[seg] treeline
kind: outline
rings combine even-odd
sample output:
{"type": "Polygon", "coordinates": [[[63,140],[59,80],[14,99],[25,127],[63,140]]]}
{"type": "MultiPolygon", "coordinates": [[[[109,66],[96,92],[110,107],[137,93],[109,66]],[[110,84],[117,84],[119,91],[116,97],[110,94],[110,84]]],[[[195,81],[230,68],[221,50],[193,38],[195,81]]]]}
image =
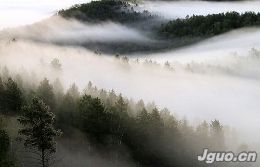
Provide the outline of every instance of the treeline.
{"type": "Polygon", "coordinates": [[[241,14],[234,12],[228,12],[226,13],[214,14],[210,14],[206,16],[198,15],[194,15],[190,17],[188,16],[184,19],[178,19],[171,21],[166,24],[162,24],[159,29],[159,33],[163,35],[166,38],[172,39],[173,38],[195,38],[199,37],[200,38],[211,37],[217,35],[236,29],[244,27],[260,26],[260,13],[248,12],[241,14]]]}
{"type": "MultiPolygon", "coordinates": [[[[223,126],[218,120],[214,120],[208,123],[205,121],[196,127],[191,126],[185,117],[180,119],[172,115],[167,108],[161,110],[157,108],[156,104],[152,102],[145,104],[143,100],[135,101],[132,99],[123,98],[122,94],[116,94],[114,90],[108,91],[94,87],[90,81],[86,86],[84,90],[80,92],[76,84],[72,84],[68,90],[64,91],[62,84],[58,78],[52,84],[46,77],[37,85],[26,85],[23,79],[23,74],[17,74],[13,79],[7,67],[4,67],[1,72],[0,93],[0,98],[1,114],[5,115],[8,119],[13,118],[21,114],[21,107],[30,104],[32,97],[37,97],[50,107],[50,111],[56,115],[55,128],[63,130],[63,136],[57,139],[58,144],[66,142],[66,148],[74,154],[79,154],[84,150],[90,158],[94,155],[102,157],[110,163],[106,165],[111,167],[120,166],[121,161],[128,162],[124,159],[131,159],[134,166],[154,167],[191,166],[197,167],[210,166],[202,162],[198,162],[197,156],[201,154],[204,148],[208,148],[211,150],[219,150],[223,151],[227,149],[223,126]],[[74,137],[80,132],[87,137],[88,142],[83,138],[74,137]]],[[[19,153],[22,144],[14,140],[17,136],[13,136],[11,141],[3,126],[3,133],[0,139],[1,151],[4,158],[1,163],[9,164],[7,166],[11,166],[15,163],[30,166],[30,164],[23,161],[24,154],[19,153]],[[12,140],[12,150],[16,150],[15,154],[10,151],[10,143],[12,140]]],[[[72,157],[66,157],[66,159],[53,166],[72,166],[72,157]]],[[[51,64],[61,71],[60,65],[58,60],[54,59],[51,64]]],[[[212,165],[217,166],[232,165],[230,164],[218,163],[212,165]]],[[[5,121],[8,127],[17,126],[5,121]]],[[[238,152],[241,147],[236,144],[236,149],[238,152]]],[[[97,166],[94,162],[88,166],[97,166]]],[[[57,156],[63,158],[59,151],[57,156]]],[[[80,166],[85,166],[85,160],[80,166]]],[[[127,61],[127,57],[122,59],[127,61]]]]}
{"type": "Polygon", "coordinates": [[[100,1],[91,1],[90,3],[74,5],[68,9],[64,10],[59,10],[57,14],[63,17],[68,18],[73,18],[82,21],[93,22],[108,21],[112,21],[121,23],[125,23],[148,20],[147,19],[156,17],[157,16],[153,15],[147,11],[139,12],[134,11],[134,6],[131,6],[128,2],[124,1],[106,0],[102,0],[100,1]]]}
{"type": "Polygon", "coordinates": [[[112,54],[117,52],[121,54],[128,53],[127,54],[145,52],[158,52],[190,45],[203,40],[238,28],[256,26],[260,25],[260,13],[248,12],[241,14],[237,12],[231,12],[215,14],[210,14],[206,16],[198,15],[187,16],[187,17],[183,19],[179,18],[171,21],[164,19],[146,10],[138,13],[135,9],[135,5],[131,5],[127,2],[123,1],[107,0],[100,1],[94,1],[84,4],[75,5],[68,9],[58,11],[58,15],[63,17],[76,19],[80,21],[94,23],[98,23],[106,21],[110,21],[130,25],[131,28],[135,28],[145,34],[150,38],[155,39],[155,43],[138,43],[129,41],[120,43],[116,42],[86,42],[82,45],[87,48],[93,50],[99,50],[103,52],[112,54]]]}

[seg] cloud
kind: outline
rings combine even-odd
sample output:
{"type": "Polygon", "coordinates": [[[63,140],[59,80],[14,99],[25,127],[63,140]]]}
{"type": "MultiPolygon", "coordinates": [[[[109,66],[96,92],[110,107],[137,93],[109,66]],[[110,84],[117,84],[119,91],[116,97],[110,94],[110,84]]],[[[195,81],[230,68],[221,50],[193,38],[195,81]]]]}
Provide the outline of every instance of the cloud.
{"type": "Polygon", "coordinates": [[[113,42],[117,43],[124,42],[136,42],[140,43],[147,42],[152,42],[152,40],[133,29],[126,27],[122,25],[110,22],[104,22],[100,24],[94,24],[84,23],[74,20],[69,20],[63,19],[57,16],[51,18],[32,25],[10,29],[2,31],[2,37],[6,40],[14,38],[18,38],[37,41],[54,43],[69,44],[81,44],[89,42],[113,42]]]}
{"type": "MultiPolygon", "coordinates": [[[[142,98],[146,102],[154,100],[159,108],[168,107],[172,113],[177,113],[182,116],[186,115],[191,120],[197,117],[210,121],[216,118],[222,122],[246,132],[249,138],[255,137],[255,141],[260,138],[255,135],[255,131],[260,131],[260,125],[258,119],[260,115],[259,111],[258,92],[260,91],[259,84],[259,78],[236,77],[237,76],[224,72],[220,73],[207,73],[207,69],[210,72],[212,68],[205,68],[206,73],[199,73],[195,71],[192,73],[184,71],[186,64],[182,65],[174,71],[170,71],[156,67],[148,67],[141,65],[132,64],[130,67],[119,65],[108,56],[104,55],[100,57],[82,48],[77,48],[56,46],[52,44],[46,44],[24,41],[18,41],[5,46],[1,49],[1,65],[6,64],[13,71],[19,71],[21,66],[25,67],[31,73],[33,70],[39,76],[39,80],[46,76],[52,80],[56,79],[52,72],[42,71],[38,65],[41,58],[48,64],[54,58],[58,58],[62,65],[62,73],[60,77],[66,89],[75,82],[81,90],[87,85],[88,81],[90,81],[99,88],[103,88],[107,90],[113,89],[119,93],[123,93],[124,96],[138,100],[142,98]]],[[[249,60],[249,63],[240,64],[242,70],[251,64],[249,60]]],[[[228,65],[238,71],[235,64],[231,61],[228,65]]],[[[197,68],[202,68],[207,67],[207,61],[205,65],[197,68]]],[[[257,64],[260,65],[260,60],[257,58],[257,64]]],[[[222,65],[220,60],[219,65],[222,65]]]]}
{"type": "Polygon", "coordinates": [[[155,12],[163,16],[168,19],[183,18],[184,18],[188,15],[192,16],[193,14],[196,15],[202,15],[222,13],[223,12],[236,11],[240,13],[247,12],[245,11],[250,11],[259,12],[259,8],[260,2],[258,1],[247,1],[225,2],[219,2],[197,1],[175,1],[171,2],[167,1],[144,1],[140,6],[140,10],[146,9],[152,12],[155,12]]]}
{"type": "Polygon", "coordinates": [[[6,28],[10,27],[14,27],[22,25],[32,24],[32,23],[40,21],[40,20],[48,18],[58,10],[63,8],[67,8],[71,6],[72,5],[79,3],[86,3],[90,1],[76,0],[69,0],[65,1],[57,0],[52,1],[48,0],[25,0],[21,1],[11,0],[1,0],[0,3],[0,30],[6,28]]]}

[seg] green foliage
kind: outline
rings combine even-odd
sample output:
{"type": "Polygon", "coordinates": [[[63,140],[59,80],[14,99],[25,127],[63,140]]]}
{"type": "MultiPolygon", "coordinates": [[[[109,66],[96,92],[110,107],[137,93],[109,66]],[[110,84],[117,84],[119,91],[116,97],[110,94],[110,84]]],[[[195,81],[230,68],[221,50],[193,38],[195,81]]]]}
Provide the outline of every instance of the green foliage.
{"type": "Polygon", "coordinates": [[[65,136],[68,135],[68,136],[71,135],[71,128],[73,127],[75,119],[75,114],[77,107],[77,102],[75,98],[73,98],[73,97],[70,93],[66,93],[62,98],[59,106],[57,112],[57,116],[56,127],[63,129],[63,132],[65,136]]]}
{"type": "Polygon", "coordinates": [[[9,70],[6,65],[5,67],[4,65],[2,72],[2,78],[3,82],[7,82],[8,78],[10,77],[9,70]]]}
{"type": "Polygon", "coordinates": [[[78,105],[78,110],[79,127],[86,133],[100,142],[104,139],[104,135],[108,134],[109,128],[108,124],[109,125],[108,121],[109,117],[108,114],[109,114],[105,109],[101,102],[99,98],[93,98],[89,95],[85,95],[79,100],[78,105]]]}
{"type": "Polygon", "coordinates": [[[110,20],[111,21],[123,23],[140,21],[143,20],[154,17],[149,12],[147,13],[142,13],[133,11],[130,11],[131,7],[128,3],[129,2],[122,1],[106,0],[103,0],[99,1],[91,1],[90,3],[84,4],[75,5],[66,10],[60,10],[57,14],[67,18],[73,18],[77,19],[81,21],[95,22],[106,21],[110,20]]]}
{"type": "Polygon", "coordinates": [[[0,112],[4,107],[4,87],[1,76],[0,78],[0,112]]]}
{"type": "Polygon", "coordinates": [[[2,99],[5,110],[7,110],[16,111],[20,109],[22,104],[22,94],[20,89],[17,84],[12,78],[8,78],[8,79],[4,86],[4,90],[2,99]]]}
{"type": "Polygon", "coordinates": [[[231,30],[240,28],[244,27],[259,26],[260,24],[260,13],[249,12],[243,13],[245,14],[240,14],[236,12],[229,12],[225,13],[215,14],[210,14],[206,16],[198,15],[194,15],[190,17],[186,17],[185,19],[178,19],[171,21],[166,24],[161,25],[159,30],[160,34],[169,39],[180,38],[183,40],[188,39],[201,39],[224,33],[231,30]]]}
{"type": "Polygon", "coordinates": [[[51,155],[56,152],[56,142],[54,141],[54,137],[62,135],[60,130],[54,130],[53,128],[54,118],[55,118],[54,114],[50,112],[50,108],[43,103],[43,101],[42,101],[37,98],[33,98],[31,103],[23,107],[22,108],[22,116],[21,116],[17,119],[21,125],[25,126],[17,132],[20,133],[18,134],[25,136],[24,143],[25,148],[29,148],[29,149],[38,151],[37,155],[39,155],[40,160],[38,163],[42,165],[44,167],[50,166],[51,164],[55,162],[56,161],[52,159],[51,155]]]}
{"type": "Polygon", "coordinates": [[[47,105],[53,110],[55,106],[55,97],[53,92],[53,88],[51,84],[50,84],[48,79],[46,78],[44,78],[40,83],[40,85],[38,86],[36,94],[39,99],[43,100],[43,102],[47,105]]]}
{"type": "MultiPolygon", "coordinates": [[[[73,18],[83,22],[98,23],[106,21],[111,21],[120,23],[140,30],[149,34],[149,38],[155,39],[153,43],[149,42],[139,43],[129,41],[125,42],[85,42],[82,46],[89,48],[87,49],[95,50],[95,54],[99,55],[103,52],[113,54],[117,53],[122,54],[128,53],[153,52],[159,52],[171,49],[173,49],[189,45],[220,34],[239,28],[245,27],[260,26],[260,13],[248,12],[241,14],[235,12],[231,12],[215,14],[210,14],[206,16],[198,15],[188,16],[184,19],[177,19],[170,21],[167,20],[154,15],[146,10],[142,12],[136,12],[134,6],[127,2],[123,1],[105,0],[95,1],[85,4],[75,5],[68,9],[59,11],[57,14],[65,18],[73,18]]],[[[215,0],[219,2],[223,0],[215,0]]],[[[116,55],[117,58],[120,55],[116,55]]]]}
{"type": "MultiPolygon", "coordinates": [[[[62,143],[62,147],[69,148],[77,155],[83,150],[90,156],[96,156],[98,151],[99,156],[106,157],[110,164],[107,166],[120,166],[118,160],[130,158],[136,166],[151,167],[164,166],[162,167],[183,166],[203,167],[209,165],[197,162],[197,155],[201,154],[204,148],[225,151],[226,144],[223,127],[219,121],[215,120],[209,123],[205,121],[195,128],[191,125],[186,117],[179,120],[166,108],[159,110],[154,102],[150,102],[146,105],[143,100],[135,101],[124,97],[113,90],[107,91],[103,89],[99,89],[90,82],[89,82],[81,94],[76,84],[72,84],[65,94],[63,92],[62,83],[57,79],[53,85],[49,84],[49,80],[46,77],[40,84],[35,93],[38,97],[33,99],[29,104],[22,107],[22,115],[17,120],[24,127],[19,132],[26,148],[24,151],[31,151],[33,158],[41,159],[41,165],[46,167],[58,161],[51,161],[52,157],[56,151],[56,143],[53,138],[60,135],[60,131],[54,129],[61,128],[65,133],[59,141],[62,143]],[[57,121],[54,122],[54,115],[46,104],[42,100],[54,106],[57,117],[57,121]],[[79,134],[88,138],[80,139],[75,139],[74,134],[79,134]]],[[[9,134],[13,139],[14,135],[8,129],[8,135],[4,130],[5,126],[0,116],[0,161],[8,167],[14,164],[12,162],[14,147],[10,152],[10,139],[9,134]]],[[[3,83],[0,78],[0,97],[5,100],[8,94],[6,92],[7,88],[11,90],[17,90],[17,84],[10,79],[3,83]]],[[[259,58],[259,51],[253,48],[248,55],[254,58],[259,58]]],[[[146,60],[144,64],[152,67],[159,66],[157,62],[146,60]]],[[[234,145],[234,148],[241,150],[246,149],[245,145],[234,145]]],[[[119,56],[115,57],[120,61],[128,62],[128,58],[124,58],[119,56]]],[[[13,122],[9,121],[8,124],[12,124],[12,131],[18,128],[13,122]]],[[[63,166],[74,165],[67,159],[63,166]]],[[[170,68],[170,62],[165,62],[164,68],[170,68]]],[[[19,154],[18,160],[22,160],[24,155],[19,154]]],[[[25,99],[29,99],[30,94],[24,94],[25,99]]],[[[191,65],[187,65],[187,68],[193,69],[191,65]]],[[[13,145],[17,144],[12,140],[13,145]]],[[[21,87],[23,82],[19,82],[21,87]]],[[[17,147],[21,149],[21,144],[17,147]]],[[[63,159],[63,154],[59,153],[63,159]]],[[[22,80],[18,77],[17,81],[22,80]]],[[[208,166],[214,166],[214,164],[208,166]]]]}
{"type": "Polygon", "coordinates": [[[78,99],[80,98],[80,93],[76,84],[74,82],[67,91],[67,93],[71,95],[73,99],[77,100],[78,99]]]}
{"type": "Polygon", "coordinates": [[[0,165],[5,163],[6,159],[8,158],[8,154],[10,147],[10,140],[8,135],[4,130],[0,130],[0,165]]]}
{"type": "Polygon", "coordinates": [[[3,167],[10,167],[14,166],[14,162],[10,160],[10,138],[6,131],[4,129],[5,125],[6,126],[4,122],[5,119],[4,118],[1,114],[0,116],[0,166],[3,167]]]}

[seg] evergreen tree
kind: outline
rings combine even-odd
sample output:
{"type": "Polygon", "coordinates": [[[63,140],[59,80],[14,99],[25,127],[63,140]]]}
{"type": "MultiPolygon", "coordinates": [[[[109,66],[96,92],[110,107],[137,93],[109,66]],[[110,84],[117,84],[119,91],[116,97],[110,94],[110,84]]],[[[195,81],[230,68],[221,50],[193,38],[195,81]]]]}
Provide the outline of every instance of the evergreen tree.
{"type": "Polygon", "coordinates": [[[37,98],[33,98],[31,103],[23,107],[22,108],[22,115],[17,119],[21,125],[25,126],[17,132],[25,137],[24,142],[24,147],[29,149],[33,153],[35,153],[38,158],[36,163],[40,164],[43,167],[48,167],[58,161],[54,159],[53,155],[56,151],[56,143],[53,138],[59,136],[63,133],[59,130],[54,130],[53,125],[55,116],[51,111],[50,113],[50,108],[44,104],[45,103],[37,98]]]}
{"type": "Polygon", "coordinates": [[[58,103],[60,103],[61,100],[64,94],[63,91],[63,87],[58,77],[53,83],[52,86],[53,84],[53,92],[58,103]]]}
{"type": "Polygon", "coordinates": [[[6,131],[4,129],[5,125],[4,124],[4,118],[1,114],[0,116],[0,167],[9,167],[14,166],[14,164],[10,159],[10,153],[9,155],[10,147],[10,138],[6,131]]]}
{"type": "Polygon", "coordinates": [[[79,124],[80,129],[81,129],[87,134],[91,137],[100,142],[102,142],[104,138],[104,135],[108,134],[109,130],[108,131],[109,126],[107,125],[109,125],[108,120],[109,122],[109,113],[107,112],[106,111],[99,98],[93,98],[89,95],[85,95],[79,100],[78,105],[79,112],[77,116],[79,124]]]}
{"type": "Polygon", "coordinates": [[[10,77],[9,70],[6,65],[5,67],[4,65],[2,72],[2,78],[3,82],[7,82],[8,78],[10,77]]]}
{"type": "Polygon", "coordinates": [[[49,80],[46,78],[44,78],[40,83],[40,84],[37,89],[37,92],[36,93],[38,98],[42,100],[43,100],[43,102],[53,110],[55,106],[55,97],[53,92],[53,88],[51,84],[50,86],[49,80]]]}
{"type": "Polygon", "coordinates": [[[57,127],[63,129],[64,135],[70,135],[71,133],[71,127],[73,126],[73,122],[75,115],[74,116],[77,107],[76,104],[77,104],[75,99],[70,95],[72,94],[66,93],[63,97],[61,101],[60,105],[57,112],[57,127]]]}
{"type": "Polygon", "coordinates": [[[19,87],[18,86],[16,82],[11,79],[13,78],[8,78],[8,80],[5,84],[4,97],[3,102],[4,100],[4,105],[5,109],[15,111],[21,108],[22,102],[22,94],[19,87]]]}
{"type": "Polygon", "coordinates": [[[212,141],[211,145],[213,150],[223,150],[221,151],[225,150],[225,141],[223,127],[218,120],[213,120],[215,121],[211,121],[210,128],[210,133],[211,143],[212,141]]]}
{"type": "Polygon", "coordinates": [[[76,84],[74,82],[70,87],[67,92],[68,93],[76,100],[79,99],[80,95],[80,91],[79,93],[78,88],[76,84]]]}
{"type": "Polygon", "coordinates": [[[0,78],[0,111],[3,109],[4,105],[4,87],[1,77],[0,78]]]}

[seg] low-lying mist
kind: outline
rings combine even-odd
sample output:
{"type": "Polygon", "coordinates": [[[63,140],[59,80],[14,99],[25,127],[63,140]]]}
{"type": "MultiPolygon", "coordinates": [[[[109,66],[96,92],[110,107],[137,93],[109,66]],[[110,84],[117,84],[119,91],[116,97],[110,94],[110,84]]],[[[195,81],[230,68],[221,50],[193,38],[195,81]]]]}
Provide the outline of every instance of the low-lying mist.
{"type": "MultiPolygon", "coordinates": [[[[172,61],[176,61],[176,60],[181,62],[186,63],[193,61],[200,62],[210,61],[213,59],[218,59],[225,58],[231,54],[236,54],[236,53],[240,56],[246,56],[253,47],[258,48],[260,47],[260,43],[258,39],[260,35],[260,30],[257,26],[253,28],[243,28],[235,30],[230,31],[224,34],[218,35],[193,45],[185,47],[171,51],[166,52],[157,54],[148,54],[142,57],[143,60],[147,58],[148,59],[150,58],[159,62],[172,61]]],[[[136,56],[133,56],[133,58],[140,58],[141,54],[136,56]]],[[[221,62],[224,63],[226,62],[221,62]]]]}
{"type": "Polygon", "coordinates": [[[6,40],[14,38],[19,39],[23,39],[41,42],[48,43],[68,44],[72,45],[76,45],[83,44],[89,42],[112,42],[116,43],[125,42],[147,43],[152,42],[152,40],[133,29],[127,27],[122,25],[111,22],[104,22],[100,24],[92,24],[84,23],[74,20],[67,20],[56,16],[31,25],[17,28],[7,29],[1,32],[1,39],[6,41],[6,40]]]}
{"type": "Polygon", "coordinates": [[[259,1],[245,1],[223,2],[219,2],[197,1],[171,1],[173,2],[165,1],[143,1],[140,5],[140,10],[144,10],[145,9],[149,11],[157,13],[163,16],[168,19],[185,18],[188,14],[189,16],[196,15],[201,15],[214,14],[223,13],[231,11],[235,11],[239,13],[243,13],[247,11],[259,12],[259,8],[258,7],[260,3],[259,1]]]}
{"type": "Polygon", "coordinates": [[[45,77],[51,78],[52,83],[58,76],[66,89],[73,83],[77,83],[81,91],[87,84],[90,81],[99,88],[103,88],[107,90],[115,89],[113,90],[135,100],[142,99],[146,102],[151,101],[155,101],[159,108],[168,107],[172,113],[176,113],[181,116],[186,115],[191,121],[197,117],[203,120],[208,120],[219,119],[225,124],[236,127],[245,133],[245,137],[254,141],[259,141],[259,136],[255,136],[255,132],[259,130],[260,126],[258,119],[259,117],[258,92],[260,91],[259,84],[259,70],[252,70],[259,65],[260,61],[259,57],[254,59],[249,56],[246,58],[240,58],[237,56],[231,56],[227,57],[222,60],[211,60],[212,64],[201,64],[193,62],[189,64],[185,63],[171,62],[172,69],[169,70],[158,66],[158,64],[149,62],[144,65],[131,61],[130,64],[123,64],[119,63],[109,56],[104,55],[99,56],[80,47],[76,48],[58,46],[51,44],[45,44],[28,41],[19,40],[14,42],[10,42],[2,46],[1,53],[1,69],[5,64],[10,70],[14,74],[23,68],[27,69],[28,73],[38,77],[38,81],[45,77]],[[62,72],[57,74],[49,70],[41,64],[48,64],[53,58],[58,58],[62,65],[62,72]],[[247,70],[248,74],[240,74],[247,70]],[[228,65],[229,69],[225,70],[228,65]],[[252,75],[252,77],[246,77],[252,75]]]}

